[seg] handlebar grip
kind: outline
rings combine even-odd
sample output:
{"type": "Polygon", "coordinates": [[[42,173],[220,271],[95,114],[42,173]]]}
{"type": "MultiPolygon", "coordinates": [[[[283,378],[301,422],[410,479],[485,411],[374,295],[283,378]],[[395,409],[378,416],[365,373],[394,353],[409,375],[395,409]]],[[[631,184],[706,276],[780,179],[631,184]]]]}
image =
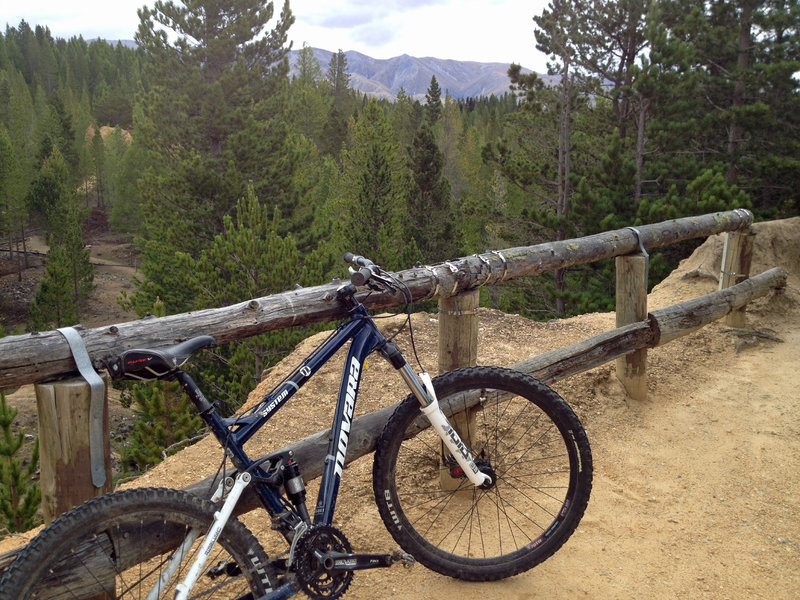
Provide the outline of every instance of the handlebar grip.
{"type": "Polygon", "coordinates": [[[357,271],[353,271],[350,276],[351,284],[358,286],[364,286],[370,279],[373,273],[368,267],[362,267],[357,271]]]}
{"type": "Polygon", "coordinates": [[[345,262],[361,267],[374,267],[375,265],[372,261],[364,257],[359,255],[355,255],[350,252],[346,252],[344,255],[345,262]]]}

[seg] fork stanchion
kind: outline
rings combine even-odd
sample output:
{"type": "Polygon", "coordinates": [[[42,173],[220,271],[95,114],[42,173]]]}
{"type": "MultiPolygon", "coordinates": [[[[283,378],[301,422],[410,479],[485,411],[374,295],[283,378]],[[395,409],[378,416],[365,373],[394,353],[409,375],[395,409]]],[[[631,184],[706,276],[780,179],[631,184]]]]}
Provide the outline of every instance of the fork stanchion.
{"type": "MultiPolygon", "coordinates": [[[[439,298],[439,318],[438,366],[440,374],[459,368],[477,365],[478,318],[477,313],[481,290],[475,289],[451,297],[439,298]]],[[[474,437],[477,409],[473,408],[455,414],[447,418],[468,447],[474,437]]],[[[443,490],[457,489],[463,479],[452,477],[448,465],[441,465],[440,482],[443,490]]],[[[449,453],[442,443],[442,456],[447,456],[449,453]]]]}

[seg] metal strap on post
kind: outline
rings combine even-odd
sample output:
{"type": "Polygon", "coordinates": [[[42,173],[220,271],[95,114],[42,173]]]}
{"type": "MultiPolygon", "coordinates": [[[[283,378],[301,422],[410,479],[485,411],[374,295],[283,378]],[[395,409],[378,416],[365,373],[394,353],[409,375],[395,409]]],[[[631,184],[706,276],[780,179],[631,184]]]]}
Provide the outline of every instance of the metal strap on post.
{"type": "Polygon", "coordinates": [[[57,330],[64,336],[68,343],[79,372],[89,385],[91,394],[90,401],[89,437],[90,459],[90,464],[93,486],[100,488],[106,483],[104,447],[103,413],[105,396],[105,385],[103,380],[94,369],[86,347],[79,333],[73,327],[64,327],[57,330]]]}
{"type": "Polygon", "coordinates": [[[637,238],[637,239],[641,253],[646,259],[646,271],[645,288],[648,289],[649,287],[649,261],[650,257],[643,244],[642,235],[640,231],[636,227],[629,226],[625,228],[633,231],[637,238]]]}

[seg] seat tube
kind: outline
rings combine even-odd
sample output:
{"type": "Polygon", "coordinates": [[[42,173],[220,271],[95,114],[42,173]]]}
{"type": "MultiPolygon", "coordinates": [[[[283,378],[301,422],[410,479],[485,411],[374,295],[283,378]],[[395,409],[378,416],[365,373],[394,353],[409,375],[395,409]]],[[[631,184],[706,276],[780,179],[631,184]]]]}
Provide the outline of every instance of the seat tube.
{"type": "Polygon", "coordinates": [[[365,359],[373,350],[385,343],[385,337],[367,320],[365,326],[353,337],[344,366],[337,404],[332,427],[332,432],[327,456],[325,461],[314,518],[314,524],[331,524],[340,482],[344,466],[357,395],[365,359]]]}

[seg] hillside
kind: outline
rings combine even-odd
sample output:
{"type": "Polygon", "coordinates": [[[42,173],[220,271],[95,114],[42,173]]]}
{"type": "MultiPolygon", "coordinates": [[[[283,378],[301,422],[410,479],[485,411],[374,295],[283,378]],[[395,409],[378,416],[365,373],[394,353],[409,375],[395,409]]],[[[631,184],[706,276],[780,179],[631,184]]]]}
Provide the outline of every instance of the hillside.
{"type": "MultiPolygon", "coordinates": [[[[800,218],[757,224],[752,274],[779,265],[790,271],[787,288],[754,302],[748,312],[748,327],[773,334],[784,342],[762,339],[735,349],[742,339],[719,322],[649,353],[649,400],[643,403],[629,402],[610,365],[568,378],[555,386],[577,411],[592,442],[596,481],[587,512],[574,536],[556,555],[529,573],[496,583],[468,584],[442,577],[420,566],[358,573],[346,597],[355,599],[436,597],[493,600],[553,599],[570,597],[671,599],[675,598],[790,599],[800,590],[800,440],[800,396],[797,392],[797,357],[800,347],[800,218]]],[[[572,343],[614,327],[614,314],[592,314],[543,324],[487,309],[480,309],[479,363],[508,365],[533,355],[572,343]]],[[[308,385],[277,420],[249,443],[248,451],[259,454],[328,427],[340,362],[335,366],[308,385]]],[[[395,546],[380,521],[371,496],[371,457],[364,457],[346,469],[337,510],[337,521],[357,551],[391,551],[395,546]]],[[[716,290],[715,281],[695,274],[719,274],[723,237],[717,235],[707,241],[649,296],[650,309],[665,307],[716,290]]],[[[214,441],[205,440],[181,452],[136,481],[125,485],[186,485],[214,472],[222,456],[214,441]]],[[[370,360],[356,411],[364,414],[404,397],[402,383],[380,359],[370,360]]],[[[414,319],[415,338],[423,365],[435,370],[436,315],[417,314],[414,319]]],[[[249,397],[253,403],[319,342],[319,336],[302,342],[249,397]]],[[[245,518],[268,549],[273,533],[262,515],[253,513],[245,518]]],[[[398,337],[402,349],[409,349],[408,335],[398,337]]],[[[387,328],[397,327],[398,320],[387,320],[387,328]]]]}
{"type": "MultiPolygon", "coordinates": [[[[402,86],[408,96],[423,102],[432,77],[435,76],[443,92],[448,92],[454,99],[495,95],[500,96],[509,91],[510,81],[507,74],[509,63],[487,63],[441,59],[430,57],[421,58],[404,55],[387,59],[376,59],[354,51],[346,51],[345,55],[350,76],[350,87],[377,98],[394,100],[402,86]]],[[[314,53],[323,73],[327,72],[333,52],[314,48],[314,53]]],[[[295,73],[299,50],[292,50],[290,54],[290,76],[295,73]]],[[[522,72],[531,72],[525,68],[522,72]]]]}

